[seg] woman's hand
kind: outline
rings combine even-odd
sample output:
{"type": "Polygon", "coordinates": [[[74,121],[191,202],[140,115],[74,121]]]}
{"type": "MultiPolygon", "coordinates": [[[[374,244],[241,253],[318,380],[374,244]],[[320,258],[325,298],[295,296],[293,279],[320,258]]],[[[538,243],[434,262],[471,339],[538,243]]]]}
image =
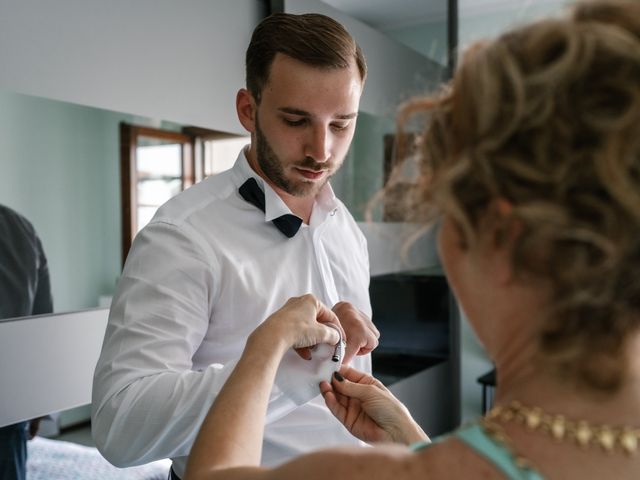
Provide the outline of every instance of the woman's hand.
{"type": "Polygon", "coordinates": [[[308,294],[300,297],[290,298],[285,305],[269,317],[251,334],[252,340],[260,339],[273,345],[280,345],[285,350],[291,347],[295,348],[299,355],[307,360],[311,358],[311,347],[323,343],[334,345],[340,340],[340,335],[344,336],[344,332],[341,327],[336,315],[313,295],[308,294]],[[331,323],[331,328],[325,325],[331,323]]]}
{"type": "Polygon", "coordinates": [[[337,323],[337,319],[333,313],[312,295],[305,295],[290,300],[280,309],[268,318],[249,336],[241,357],[218,395],[205,419],[190,453],[186,475],[202,475],[204,479],[215,469],[225,469],[250,466],[257,467],[260,463],[266,411],[277,370],[284,354],[290,348],[305,348],[321,343],[336,344],[339,340],[338,329],[327,327],[327,323],[337,323]]]}
{"type": "Polygon", "coordinates": [[[428,440],[427,436],[413,419],[404,405],[379,381],[371,376],[344,365],[339,374],[335,374],[331,385],[327,382],[321,382],[320,387],[326,404],[335,417],[344,424],[351,434],[358,438],[367,442],[394,442],[408,444],[418,441],[428,440]]]}

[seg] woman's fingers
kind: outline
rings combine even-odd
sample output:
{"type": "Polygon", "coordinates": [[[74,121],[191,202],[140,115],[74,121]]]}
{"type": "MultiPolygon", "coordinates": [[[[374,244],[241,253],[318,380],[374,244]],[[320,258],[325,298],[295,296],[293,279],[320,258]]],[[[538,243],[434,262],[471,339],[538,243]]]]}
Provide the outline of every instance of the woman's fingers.
{"type": "Polygon", "coordinates": [[[346,379],[352,382],[366,384],[374,385],[379,388],[383,390],[387,390],[385,386],[376,378],[366,373],[353,368],[349,366],[343,365],[339,371],[340,374],[346,379]]]}
{"type": "Polygon", "coordinates": [[[376,385],[355,383],[344,378],[335,375],[331,385],[327,381],[320,382],[320,390],[330,411],[339,419],[343,422],[346,418],[348,413],[348,407],[355,402],[361,403],[371,398],[376,395],[381,395],[376,385]],[[337,379],[342,378],[342,380],[337,379]]]}
{"type": "Polygon", "coordinates": [[[332,383],[334,390],[339,394],[352,399],[356,399],[362,402],[365,402],[375,396],[381,394],[379,389],[376,385],[369,383],[361,383],[353,382],[345,378],[344,380],[340,381],[335,378],[332,383]]]}
{"type": "Polygon", "coordinates": [[[344,424],[347,414],[347,410],[346,406],[341,403],[337,397],[331,385],[328,382],[324,381],[320,383],[320,390],[322,394],[326,404],[331,413],[340,421],[344,424]]]}

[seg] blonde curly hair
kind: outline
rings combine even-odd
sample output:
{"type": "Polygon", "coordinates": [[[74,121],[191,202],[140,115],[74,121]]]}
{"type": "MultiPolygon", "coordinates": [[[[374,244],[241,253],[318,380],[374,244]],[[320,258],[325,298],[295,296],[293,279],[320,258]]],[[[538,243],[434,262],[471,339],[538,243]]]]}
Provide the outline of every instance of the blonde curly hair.
{"type": "Polygon", "coordinates": [[[640,327],[640,1],[609,0],[577,3],[568,17],[543,20],[477,44],[466,53],[450,84],[433,96],[415,99],[401,110],[400,126],[419,113],[428,113],[428,123],[416,156],[420,173],[407,206],[413,220],[426,220],[444,212],[453,217],[469,246],[478,238],[480,219],[494,199],[504,199],[514,206],[508,219],[523,227],[513,246],[512,263],[516,272],[524,278],[549,281],[553,296],[540,341],[541,356],[555,372],[601,392],[617,391],[625,378],[628,361],[627,338],[640,327]]]}

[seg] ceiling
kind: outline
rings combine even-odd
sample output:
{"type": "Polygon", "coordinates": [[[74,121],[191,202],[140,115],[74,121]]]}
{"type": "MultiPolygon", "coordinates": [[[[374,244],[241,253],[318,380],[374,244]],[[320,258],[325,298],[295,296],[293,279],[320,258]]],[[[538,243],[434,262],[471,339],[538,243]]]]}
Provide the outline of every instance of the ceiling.
{"type": "MultiPolygon", "coordinates": [[[[393,30],[433,22],[438,22],[446,20],[447,0],[322,0],[326,3],[354,17],[375,28],[382,30],[393,30]]],[[[533,7],[555,5],[562,6],[567,0],[458,0],[458,8],[460,17],[471,17],[476,15],[503,12],[512,12],[533,7]]]]}

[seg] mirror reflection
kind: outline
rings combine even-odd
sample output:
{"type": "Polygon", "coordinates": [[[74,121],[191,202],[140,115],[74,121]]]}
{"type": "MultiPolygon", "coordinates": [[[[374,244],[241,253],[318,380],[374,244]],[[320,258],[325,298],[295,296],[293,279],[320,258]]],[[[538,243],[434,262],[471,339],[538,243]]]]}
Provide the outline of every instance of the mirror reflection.
{"type": "MultiPolygon", "coordinates": [[[[12,207],[32,222],[41,238],[49,263],[55,311],[59,312],[89,308],[108,304],[119,276],[125,250],[133,237],[166,199],[207,175],[220,172],[231,166],[244,139],[236,133],[219,132],[169,121],[16,93],[8,88],[0,91],[0,203],[12,207]],[[127,149],[133,153],[127,169],[122,162],[122,125],[138,128],[142,133],[127,149]],[[160,140],[149,133],[159,131],[175,133],[174,140],[160,140]],[[190,140],[175,140],[185,134],[190,140]],[[132,169],[135,175],[124,178],[132,169]]],[[[394,113],[397,104],[416,92],[433,88],[446,78],[447,52],[447,0],[409,2],[348,2],[344,0],[326,0],[327,4],[361,22],[365,27],[353,31],[380,40],[372,32],[385,38],[385,48],[364,47],[373,73],[367,84],[368,98],[362,103],[357,129],[349,155],[342,169],[333,180],[334,189],[358,220],[363,220],[367,202],[385,181],[385,139],[395,131],[394,113]],[[419,67],[409,73],[394,68],[400,50],[409,59],[403,63],[419,67]],[[397,85],[399,78],[411,81],[397,85]]],[[[514,22],[557,9],[559,1],[542,1],[512,8],[503,2],[483,0],[474,4],[461,2],[460,42],[463,46],[479,36],[492,35],[514,22]]],[[[235,91],[242,83],[216,72],[216,84],[206,85],[206,89],[235,91]]],[[[86,410],[68,417],[67,424],[86,422],[86,410]]],[[[227,36],[219,35],[215,52],[226,51],[227,36]]],[[[224,71],[230,60],[216,57],[216,70],[224,71]]],[[[125,111],[139,111],[132,94],[132,106],[118,104],[125,111]]],[[[475,378],[463,379],[463,402],[466,397],[464,382],[475,385],[475,378]]],[[[211,109],[211,102],[201,101],[198,106],[203,110],[211,109]]],[[[185,118],[166,110],[165,119],[185,118]]],[[[244,45],[247,39],[237,35],[233,43],[244,45]]],[[[240,62],[241,52],[235,49],[231,55],[240,62]]],[[[224,14],[236,7],[223,6],[219,10],[224,14]]],[[[87,90],[100,89],[97,85],[89,84],[87,90]]],[[[201,31],[216,29],[206,24],[201,31]]],[[[197,125],[213,127],[204,121],[197,125]]]]}
{"type": "MultiPolygon", "coordinates": [[[[152,138],[142,132],[133,153],[140,152],[135,164],[121,164],[122,123],[151,131],[166,131],[175,136],[185,135],[183,125],[176,123],[16,93],[0,89],[0,156],[4,172],[0,179],[0,202],[13,208],[31,221],[41,237],[49,262],[55,311],[61,312],[107,305],[118,278],[123,259],[134,235],[150,219],[158,205],[172,195],[205,176],[229,168],[245,138],[221,132],[211,141],[211,130],[192,128],[189,138],[198,138],[188,162],[184,157],[190,141],[152,138]],[[164,174],[160,169],[161,156],[150,164],[145,155],[153,150],[155,155],[169,155],[168,148],[180,157],[178,173],[164,174]],[[122,175],[133,172],[126,180],[122,175]]],[[[394,100],[384,109],[369,108],[360,112],[357,129],[348,159],[333,180],[334,189],[358,220],[363,220],[368,201],[383,186],[385,157],[384,136],[394,133],[394,100]]],[[[396,23],[392,28],[370,23],[395,42],[414,52],[414,45],[429,44],[427,55],[445,47],[446,18],[441,14],[436,22],[425,26],[396,23]]],[[[433,74],[419,83],[437,85],[445,73],[437,62],[423,57],[433,74]]]]}
{"type": "MultiPolygon", "coordinates": [[[[174,123],[4,91],[0,91],[0,155],[3,173],[0,177],[0,203],[13,209],[28,219],[37,231],[48,259],[54,303],[54,311],[59,312],[107,306],[121,269],[121,228],[123,213],[121,206],[120,124],[136,125],[152,131],[162,130],[179,136],[183,126],[174,123]]],[[[136,170],[140,172],[140,178],[131,186],[139,192],[137,229],[142,227],[165,200],[193,182],[184,183],[164,174],[164,164],[172,160],[165,155],[178,154],[185,146],[174,143],[165,143],[173,152],[158,147],[151,138],[142,136],[139,147],[140,153],[136,170]]],[[[229,167],[223,160],[215,161],[221,148],[228,148],[229,141],[245,143],[245,139],[218,131],[224,145],[216,146],[207,138],[207,164],[199,169],[201,175],[229,167]]]]}
{"type": "MultiPolygon", "coordinates": [[[[169,121],[18,93],[8,87],[0,90],[0,154],[3,173],[0,177],[0,203],[10,206],[30,220],[36,228],[48,258],[55,312],[63,312],[108,305],[120,273],[122,262],[131,239],[166,199],[206,176],[229,168],[240,148],[238,134],[204,129],[205,121],[196,127],[175,121],[169,121]],[[139,135],[122,135],[123,126],[138,130],[139,135]],[[123,150],[129,153],[128,163],[124,162],[123,150]],[[229,164],[219,163],[220,158],[231,159],[229,164]],[[163,139],[152,134],[165,131],[163,139]]],[[[371,31],[391,40],[380,49],[370,47],[371,70],[380,69],[368,80],[369,99],[361,105],[357,131],[345,166],[333,181],[335,191],[359,220],[363,220],[367,202],[383,186],[385,165],[385,136],[393,134],[395,109],[398,103],[414,93],[434,86],[444,79],[446,18],[441,16],[437,27],[424,29],[416,23],[397,23],[392,27],[363,22],[371,31]],[[402,71],[387,67],[384,58],[398,60],[406,54],[402,71]],[[415,47],[425,43],[429,45],[426,52],[415,47]],[[442,58],[436,60],[438,48],[442,58]]],[[[80,423],[86,419],[86,409],[66,416],[65,425],[80,423]]],[[[166,119],[184,118],[167,113],[166,119]]],[[[229,81],[236,90],[242,84],[229,81]]],[[[137,112],[135,105],[123,110],[137,112]]],[[[201,109],[210,108],[204,101],[201,109]]]]}

